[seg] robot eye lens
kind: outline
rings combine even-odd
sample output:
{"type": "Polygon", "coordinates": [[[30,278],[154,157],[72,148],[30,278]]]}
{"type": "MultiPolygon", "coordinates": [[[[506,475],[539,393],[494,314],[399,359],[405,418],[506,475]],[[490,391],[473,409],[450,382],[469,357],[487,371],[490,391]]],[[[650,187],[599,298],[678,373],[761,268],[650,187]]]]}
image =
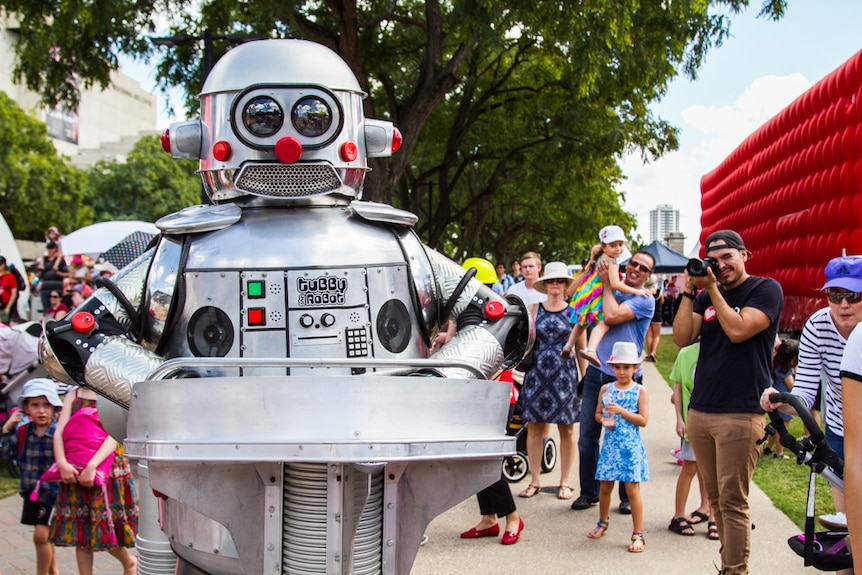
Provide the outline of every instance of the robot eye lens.
{"type": "Polygon", "coordinates": [[[245,107],[242,114],[242,119],[247,129],[257,136],[268,136],[273,134],[281,128],[284,120],[284,113],[280,106],[276,101],[269,97],[257,97],[248,102],[245,107]]]}
{"type": "Polygon", "coordinates": [[[292,121],[295,128],[303,135],[313,137],[320,136],[328,131],[332,123],[332,113],[326,102],[317,97],[307,97],[298,101],[294,106],[292,112],[292,121]]]}

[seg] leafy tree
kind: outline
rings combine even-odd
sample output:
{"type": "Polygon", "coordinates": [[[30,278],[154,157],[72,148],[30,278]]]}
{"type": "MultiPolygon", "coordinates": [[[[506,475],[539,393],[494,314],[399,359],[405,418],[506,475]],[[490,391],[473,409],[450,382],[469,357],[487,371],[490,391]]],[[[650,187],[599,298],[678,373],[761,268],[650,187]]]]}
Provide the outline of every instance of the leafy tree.
{"type": "Polygon", "coordinates": [[[93,214],[83,199],[86,182],[86,174],[76,168],[66,165],[47,136],[47,129],[44,123],[29,115],[4,93],[0,91],[0,209],[16,239],[44,240],[44,230],[53,225],[69,230],[92,223],[93,214]]]}
{"type": "Polygon", "coordinates": [[[158,136],[146,136],[137,142],[124,163],[113,161],[99,161],[90,169],[89,176],[93,209],[97,221],[114,220],[133,220],[154,221],[163,216],[188,206],[199,203],[201,184],[200,177],[195,174],[198,162],[190,160],[176,160],[162,150],[158,136]]]}
{"type": "MultiPolygon", "coordinates": [[[[420,214],[419,232],[434,246],[457,256],[483,253],[506,259],[520,249],[543,246],[556,257],[579,260],[600,226],[612,221],[629,228],[634,218],[622,211],[616,186],[621,176],[615,160],[624,152],[639,149],[647,160],[677,147],[676,129],[650,113],[649,104],[660,98],[679,69],[693,77],[707,51],[727,37],[731,15],[748,7],[749,0],[616,0],[574,0],[570,2],[371,1],[227,0],[167,0],[71,3],[66,0],[0,0],[0,7],[22,14],[18,69],[31,87],[44,94],[47,102],[74,99],[70,79],[104,81],[117,49],[148,55],[135,27],[144,24],[157,6],[171,16],[171,35],[258,33],[273,37],[302,37],[331,47],[345,59],[370,97],[365,103],[368,116],[393,120],[405,135],[402,149],[391,159],[372,161],[364,198],[393,203],[420,214]],[[80,69],[82,52],[101,61],[80,69]],[[53,47],[47,74],[44,55],[53,47]]],[[[170,51],[159,63],[163,86],[185,84],[190,95],[200,91],[202,45],[193,42],[170,51]]],[[[761,14],[775,18],[784,14],[785,0],[763,0],[761,14]]],[[[214,43],[216,57],[229,46],[214,43]]]]}

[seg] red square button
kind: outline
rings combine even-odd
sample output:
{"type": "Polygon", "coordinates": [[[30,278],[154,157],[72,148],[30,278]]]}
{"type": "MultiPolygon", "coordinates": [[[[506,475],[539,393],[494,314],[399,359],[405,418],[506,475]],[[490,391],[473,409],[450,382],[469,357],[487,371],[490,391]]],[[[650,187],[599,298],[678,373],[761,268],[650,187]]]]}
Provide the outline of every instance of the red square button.
{"type": "Polygon", "coordinates": [[[265,308],[250,308],[248,311],[248,326],[260,326],[265,325],[265,308]]]}

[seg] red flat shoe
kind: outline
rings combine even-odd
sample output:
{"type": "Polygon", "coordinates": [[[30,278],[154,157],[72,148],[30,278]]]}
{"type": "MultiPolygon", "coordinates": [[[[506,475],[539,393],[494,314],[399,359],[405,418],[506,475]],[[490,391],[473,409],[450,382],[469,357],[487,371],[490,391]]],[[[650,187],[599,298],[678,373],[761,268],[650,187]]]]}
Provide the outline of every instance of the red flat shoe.
{"type": "Polygon", "coordinates": [[[484,537],[496,537],[500,532],[500,528],[499,524],[496,524],[491,527],[484,529],[477,530],[475,527],[467,531],[461,533],[460,537],[464,539],[472,539],[484,537]]]}
{"type": "Polygon", "coordinates": [[[525,526],[523,519],[519,519],[519,526],[517,532],[505,532],[502,538],[501,543],[504,545],[510,545],[514,544],[518,541],[521,534],[525,526]]]}

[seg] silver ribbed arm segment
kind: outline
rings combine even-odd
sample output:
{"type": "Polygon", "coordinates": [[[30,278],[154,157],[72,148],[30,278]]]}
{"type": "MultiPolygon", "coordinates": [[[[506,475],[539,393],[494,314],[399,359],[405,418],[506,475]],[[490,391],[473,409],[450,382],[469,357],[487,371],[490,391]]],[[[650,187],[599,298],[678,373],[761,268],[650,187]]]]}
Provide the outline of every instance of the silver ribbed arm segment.
{"type": "MultiPolygon", "coordinates": [[[[434,250],[425,246],[440,292],[441,301],[445,302],[449,300],[465,273],[464,269],[456,263],[434,250]]],[[[459,296],[450,316],[441,320],[457,318],[464,309],[470,304],[474,295],[483,285],[473,277],[459,296]]]]}
{"type": "MultiPolygon", "coordinates": [[[[155,247],[140,256],[111,278],[135,309],[140,309],[143,299],[145,281],[155,252],[155,247]]],[[[132,324],[127,312],[112,293],[104,288],[98,288],[91,297],[99,300],[121,325],[124,329],[129,330],[132,324]]]]}
{"type": "MultiPolygon", "coordinates": [[[[477,368],[488,378],[492,377],[498,370],[504,358],[503,350],[496,338],[484,328],[477,326],[471,326],[457,332],[450,341],[441,347],[439,351],[432,355],[432,359],[455,359],[473,364],[477,368]]],[[[475,374],[462,369],[452,368],[442,368],[437,371],[445,377],[454,378],[470,379],[475,378],[475,374]]]]}
{"type": "Polygon", "coordinates": [[[166,360],[122,336],[109,336],[92,354],[85,368],[85,378],[88,386],[99,394],[128,409],[131,397],[132,386],[136,383],[147,379],[148,375],[166,360]]]}

